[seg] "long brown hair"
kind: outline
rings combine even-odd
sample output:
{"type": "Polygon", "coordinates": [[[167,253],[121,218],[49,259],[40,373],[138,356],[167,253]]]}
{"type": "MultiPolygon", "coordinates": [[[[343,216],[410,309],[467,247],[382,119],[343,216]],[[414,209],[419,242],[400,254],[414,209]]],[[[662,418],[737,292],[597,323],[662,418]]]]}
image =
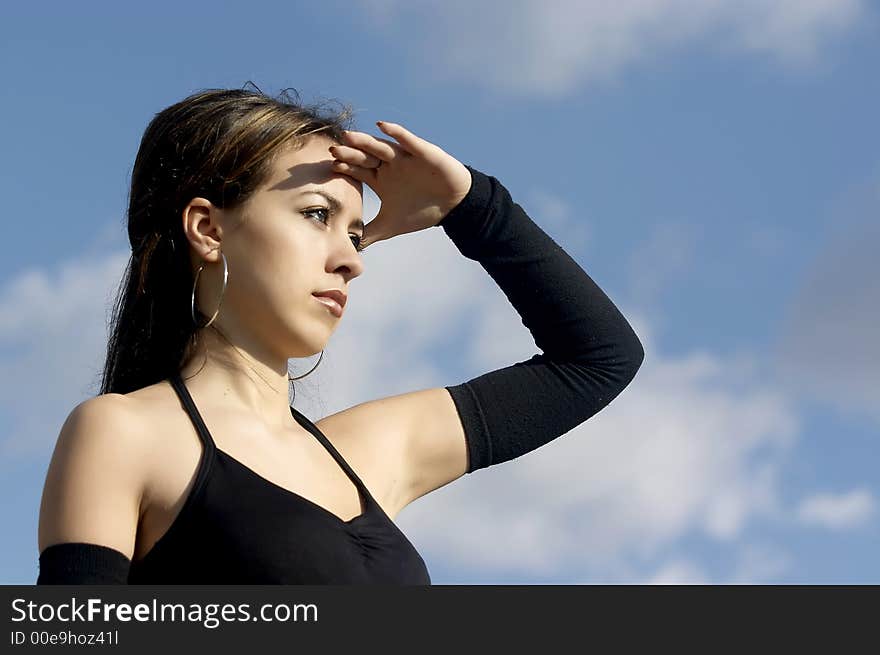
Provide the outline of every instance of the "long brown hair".
{"type": "MultiPolygon", "coordinates": [[[[220,208],[233,209],[245,202],[268,177],[276,154],[285,146],[301,147],[310,136],[317,133],[341,144],[344,130],[349,128],[353,113],[349,105],[336,112],[324,113],[321,105],[304,105],[286,89],[274,97],[245,88],[201,90],[160,111],[150,122],[143,135],[132,171],[127,218],[128,237],[133,250],[114,304],[100,393],[127,393],[160,381],[179,371],[194,350],[198,329],[193,323],[191,309],[193,278],[188,242],[182,228],[182,211],[193,197],[204,197],[220,208]]],[[[200,316],[200,324],[207,322],[207,317],[200,316]]]]}

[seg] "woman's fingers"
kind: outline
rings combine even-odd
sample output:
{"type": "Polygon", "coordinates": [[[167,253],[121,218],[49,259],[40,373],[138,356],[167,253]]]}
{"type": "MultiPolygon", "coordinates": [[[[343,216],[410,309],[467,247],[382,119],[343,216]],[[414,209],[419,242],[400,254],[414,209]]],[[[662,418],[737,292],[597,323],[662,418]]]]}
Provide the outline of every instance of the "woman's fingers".
{"type": "Polygon", "coordinates": [[[377,124],[381,130],[398,141],[405,150],[414,155],[424,153],[428,142],[417,136],[399,124],[388,122],[378,121],[377,124]]]}
{"type": "Polygon", "coordinates": [[[375,168],[379,166],[382,160],[375,156],[353,147],[346,146],[334,145],[328,149],[334,157],[346,163],[367,168],[375,168]]]}
{"type": "Polygon", "coordinates": [[[385,162],[389,162],[401,154],[424,155],[428,153],[432,144],[417,136],[399,124],[379,121],[377,124],[383,132],[394,138],[396,141],[376,137],[364,132],[345,130],[344,135],[344,141],[352,146],[375,156],[385,162]]]}
{"type": "Polygon", "coordinates": [[[402,152],[403,148],[399,145],[386,140],[377,138],[365,133],[353,131],[345,131],[344,136],[345,142],[353,147],[364,151],[386,162],[390,162],[402,152]]]}
{"type": "Polygon", "coordinates": [[[340,173],[348,175],[353,178],[370,185],[375,184],[376,174],[377,168],[367,168],[337,160],[333,162],[332,167],[334,171],[340,173]]]}

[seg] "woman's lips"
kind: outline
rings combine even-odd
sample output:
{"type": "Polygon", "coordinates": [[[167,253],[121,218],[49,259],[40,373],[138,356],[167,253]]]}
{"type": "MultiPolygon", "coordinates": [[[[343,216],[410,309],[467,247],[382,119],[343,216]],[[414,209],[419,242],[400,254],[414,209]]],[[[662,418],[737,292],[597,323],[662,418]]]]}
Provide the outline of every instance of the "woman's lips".
{"type": "Polygon", "coordinates": [[[341,318],[343,313],[343,308],[334,300],[328,297],[324,296],[315,296],[313,293],[313,297],[319,302],[327,307],[337,318],[341,318]]]}

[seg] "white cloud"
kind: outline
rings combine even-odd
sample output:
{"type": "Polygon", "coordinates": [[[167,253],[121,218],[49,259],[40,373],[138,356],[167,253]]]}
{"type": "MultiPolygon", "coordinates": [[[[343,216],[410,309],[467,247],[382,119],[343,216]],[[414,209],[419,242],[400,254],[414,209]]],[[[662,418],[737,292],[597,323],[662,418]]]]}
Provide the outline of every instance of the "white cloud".
{"type": "Polygon", "coordinates": [[[873,495],[870,490],[862,488],[839,494],[829,493],[821,493],[815,494],[803,500],[799,506],[797,513],[799,520],[805,524],[819,526],[834,530],[850,529],[865,524],[874,515],[875,501],[873,495]]]}
{"type": "Polygon", "coordinates": [[[119,251],[94,259],[72,259],[61,264],[57,271],[25,270],[0,289],[0,342],[4,355],[0,360],[0,395],[4,400],[8,429],[0,443],[0,456],[44,452],[53,446],[63,421],[76,404],[97,392],[106,346],[110,304],[128,258],[128,252],[119,251]]]}
{"type": "Polygon", "coordinates": [[[781,575],[790,570],[792,563],[792,558],[780,548],[766,544],[746,543],[737,548],[736,560],[731,573],[714,580],[695,562],[684,557],[678,557],[664,564],[653,574],[638,584],[672,585],[679,584],[695,585],[706,584],[746,585],[763,584],[772,584],[781,575]]]}
{"type": "Polygon", "coordinates": [[[475,3],[464,0],[409,3],[398,0],[366,0],[361,3],[374,29],[395,33],[395,39],[411,40],[414,47],[423,49],[425,56],[411,60],[431,62],[419,74],[434,77],[433,81],[454,79],[473,81],[513,93],[564,94],[585,83],[608,80],[625,69],[689,46],[716,49],[726,53],[755,53],[769,56],[787,65],[808,65],[815,62],[819,51],[827,41],[847,31],[867,12],[864,0],[630,0],[610,3],[599,0],[523,0],[500,3],[475,3]]]}
{"type": "Polygon", "coordinates": [[[711,584],[705,573],[695,564],[685,559],[676,559],[664,565],[654,574],[650,578],[639,584],[662,585],[700,585],[711,584]]]}
{"type": "Polygon", "coordinates": [[[539,216],[542,228],[558,243],[565,243],[567,249],[582,252],[590,245],[592,234],[590,226],[590,217],[579,212],[575,217],[569,204],[562,198],[556,194],[543,189],[535,189],[519,202],[529,216],[539,216]]]}
{"type": "Polygon", "coordinates": [[[793,561],[790,555],[778,548],[770,545],[752,543],[745,545],[740,549],[737,562],[731,580],[724,584],[764,584],[773,583],[781,575],[791,569],[793,561]]]}
{"type": "Polygon", "coordinates": [[[732,21],[740,25],[732,39],[732,46],[759,52],[767,52],[789,63],[808,63],[813,61],[824,41],[851,28],[866,11],[866,3],[861,0],[751,0],[747,2],[727,2],[732,21]]]}

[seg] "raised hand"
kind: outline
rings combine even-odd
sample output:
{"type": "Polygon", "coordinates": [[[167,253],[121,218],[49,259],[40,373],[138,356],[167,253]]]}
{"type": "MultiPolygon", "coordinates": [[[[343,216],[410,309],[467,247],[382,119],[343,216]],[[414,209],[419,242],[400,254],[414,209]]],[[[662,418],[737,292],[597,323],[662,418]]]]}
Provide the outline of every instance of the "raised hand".
{"type": "Polygon", "coordinates": [[[345,131],[345,146],[331,146],[329,150],[336,160],[333,165],[334,171],[348,175],[370,186],[381,200],[381,206],[378,215],[365,226],[365,234],[361,244],[362,249],[376,242],[437,225],[467,194],[471,186],[471,174],[464,165],[439,147],[417,136],[398,124],[379,121],[379,128],[396,141],[376,137],[359,131],[345,131]]]}

